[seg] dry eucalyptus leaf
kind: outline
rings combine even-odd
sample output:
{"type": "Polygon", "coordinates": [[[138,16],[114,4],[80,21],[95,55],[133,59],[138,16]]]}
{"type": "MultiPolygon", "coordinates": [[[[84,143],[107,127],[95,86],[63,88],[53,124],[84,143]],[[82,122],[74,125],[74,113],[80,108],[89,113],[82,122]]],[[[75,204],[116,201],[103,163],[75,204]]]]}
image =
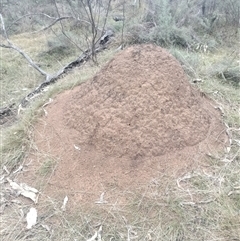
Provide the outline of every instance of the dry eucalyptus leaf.
{"type": "Polygon", "coordinates": [[[22,183],[20,185],[15,182],[11,181],[13,180],[8,179],[7,180],[12,188],[12,189],[16,190],[19,194],[25,197],[30,199],[35,203],[37,203],[38,199],[38,190],[27,185],[28,184],[22,183]]]}
{"type": "Polygon", "coordinates": [[[49,232],[51,231],[51,230],[49,226],[44,224],[41,224],[41,226],[49,232]]]}
{"type": "Polygon", "coordinates": [[[27,214],[26,218],[27,222],[27,229],[31,229],[33,225],[34,226],[36,224],[37,220],[37,210],[34,208],[30,208],[30,210],[27,214]]]}
{"type": "Polygon", "coordinates": [[[74,144],[74,148],[79,151],[82,149],[74,144]]]}
{"type": "Polygon", "coordinates": [[[61,208],[63,211],[66,211],[66,205],[68,201],[68,197],[66,196],[64,199],[63,204],[61,208]]]}
{"type": "Polygon", "coordinates": [[[99,204],[103,204],[108,202],[104,200],[104,193],[105,195],[104,191],[100,196],[100,199],[94,203],[99,204]]]}
{"type": "Polygon", "coordinates": [[[34,193],[38,193],[38,190],[32,187],[31,187],[24,183],[20,183],[20,185],[25,191],[29,191],[34,193]]]}

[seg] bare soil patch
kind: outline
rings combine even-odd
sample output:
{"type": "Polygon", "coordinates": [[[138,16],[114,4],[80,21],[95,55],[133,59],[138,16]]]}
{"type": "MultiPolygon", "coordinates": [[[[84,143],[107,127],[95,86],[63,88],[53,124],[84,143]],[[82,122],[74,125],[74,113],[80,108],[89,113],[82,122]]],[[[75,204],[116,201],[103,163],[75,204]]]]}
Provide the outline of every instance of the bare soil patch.
{"type": "Polygon", "coordinates": [[[27,158],[33,160],[29,166],[29,172],[25,172],[22,178],[34,187],[41,186],[43,194],[63,199],[66,194],[73,205],[85,202],[94,202],[103,191],[107,200],[115,200],[127,190],[131,191],[147,184],[160,174],[173,175],[198,164],[209,153],[215,155],[222,150],[227,140],[220,113],[214,108],[215,104],[204,96],[189,83],[178,61],[165,50],[153,45],[139,45],[130,47],[119,53],[92,79],[77,87],[73,90],[64,92],[56,97],[53,103],[46,107],[47,115],[42,117],[39,121],[34,132],[34,140],[38,149],[27,158]],[[54,160],[57,164],[54,170],[45,176],[39,175],[39,169],[50,159],[54,160]]]}

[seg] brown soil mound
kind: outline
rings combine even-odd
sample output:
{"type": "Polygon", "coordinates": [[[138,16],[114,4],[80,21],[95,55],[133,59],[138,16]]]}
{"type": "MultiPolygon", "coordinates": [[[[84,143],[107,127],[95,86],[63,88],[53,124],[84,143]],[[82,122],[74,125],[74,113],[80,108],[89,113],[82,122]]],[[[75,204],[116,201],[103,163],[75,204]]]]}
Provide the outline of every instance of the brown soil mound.
{"type": "Polygon", "coordinates": [[[36,128],[36,143],[41,154],[38,158],[35,167],[37,171],[45,159],[41,153],[47,153],[58,158],[59,162],[55,171],[50,177],[45,192],[52,195],[56,192],[72,194],[75,200],[83,199],[91,194],[96,198],[104,191],[116,189],[122,190],[148,181],[160,172],[169,170],[176,172],[202,158],[206,153],[219,151],[226,140],[220,114],[214,109],[213,104],[190,85],[179,63],[164,49],[151,45],[140,45],[131,47],[121,52],[111,61],[92,79],[71,91],[67,91],[56,98],[54,102],[47,109],[48,115],[42,118],[36,128]]]}
{"type": "Polygon", "coordinates": [[[64,117],[66,124],[79,132],[80,137],[78,141],[79,145],[86,144],[91,144],[98,150],[102,151],[107,155],[113,155],[119,157],[124,156],[135,159],[141,157],[161,156],[166,153],[181,149],[187,146],[193,146],[205,139],[209,129],[211,117],[205,109],[201,107],[201,100],[199,95],[195,92],[187,82],[184,73],[175,59],[172,58],[165,50],[151,46],[146,46],[143,50],[142,46],[129,48],[112,61],[90,82],[85,84],[81,88],[71,99],[64,117]]]}

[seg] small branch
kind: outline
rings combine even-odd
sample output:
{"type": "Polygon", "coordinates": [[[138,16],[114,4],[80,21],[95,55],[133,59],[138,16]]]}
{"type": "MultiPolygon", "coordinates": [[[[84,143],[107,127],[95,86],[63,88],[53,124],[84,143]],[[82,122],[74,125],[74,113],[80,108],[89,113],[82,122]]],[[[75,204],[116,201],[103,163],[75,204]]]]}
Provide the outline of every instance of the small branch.
{"type": "Polygon", "coordinates": [[[0,44],[0,47],[7,48],[13,48],[11,46],[3,44],[0,44]]]}
{"type": "Polygon", "coordinates": [[[121,49],[123,49],[124,35],[125,20],[125,2],[124,0],[123,7],[123,20],[122,25],[121,40],[121,49]]]}
{"type": "Polygon", "coordinates": [[[34,32],[34,33],[37,32],[44,31],[50,28],[56,24],[57,22],[68,19],[73,19],[79,22],[83,22],[88,24],[91,25],[91,23],[85,20],[77,18],[70,16],[66,16],[64,17],[56,18],[52,23],[45,27],[39,30],[34,32]]]}
{"type": "Polygon", "coordinates": [[[49,75],[37,65],[36,65],[30,57],[19,48],[16,46],[12,44],[11,45],[10,47],[15,50],[19,53],[27,60],[29,64],[39,72],[46,77],[46,80],[49,76],[49,75]]]}
{"type": "Polygon", "coordinates": [[[8,26],[7,30],[8,30],[15,24],[24,18],[27,17],[35,15],[41,15],[46,17],[50,19],[56,19],[56,18],[51,16],[44,13],[29,13],[31,14],[26,14],[22,16],[13,22],[12,22],[10,26],[8,26]]]}
{"type": "Polygon", "coordinates": [[[64,17],[56,18],[54,21],[47,26],[37,31],[34,32],[37,32],[44,31],[50,28],[56,24],[58,22],[62,20],[74,18],[70,16],[66,16],[64,17]]]}
{"type": "Polygon", "coordinates": [[[15,50],[24,57],[33,68],[34,68],[44,76],[45,76],[46,80],[49,76],[49,75],[37,65],[36,65],[30,57],[19,48],[18,47],[14,45],[8,40],[9,44],[9,45],[0,44],[0,47],[13,49],[15,50]]]}
{"type": "Polygon", "coordinates": [[[70,42],[75,46],[81,51],[83,52],[83,49],[82,48],[78,46],[78,44],[74,41],[65,33],[63,25],[61,19],[62,21],[59,11],[56,1],[57,0],[55,0],[53,1],[58,15],[58,18],[61,20],[59,20],[61,27],[61,31],[62,33],[68,40],[70,42]]]}
{"type": "Polygon", "coordinates": [[[79,22],[83,22],[90,25],[92,24],[89,21],[82,19],[71,16],[64,16],[56,18],[57,17],[53,17],[44,13],[29,13],[31,14],[27,14],[22,16],[16,20],[9,26],[8,25],[7,30],[9,29],[16,23],[22,19],[26,17],[37,15],[41,15],[46,17],[50,19],[51,19],[55,20],[47,26],[39,30],[33,32],[31,33],[36,33],[47,30],[48,29],[55,25],[56,23],[62,20],[71,19],[73,19],[79,22]]]}
{"type": "Polygon", "coordinates": [[[8,42],[8,36],[5,28],[5,24],[1,13],[0,14],[0,19],[2,27],[4,37],[8,42]]]}
{"type": "Polygon", "coordinates": [[[49,75],[43,70],[38,66],[37,66],[31,58],[19,48],[12,43],[9,39],[6,31],[4,21],[1,13],[0,15],[0,19],[2,27],[3,33],[3,35],[5,39],[8,43],[8,45],[2,44],[1,43],[0,47],[9,48],[16,50],[19,53],[27,60],[30,65],[43,75],[44,75],[47,80],[49,77],[49,75]]]}
{"type": "Polygon", "coordinates": [[[99,42],[104,44],[104,41],[102,41],[107,39],[104,36],[107,35],[105,36],[110,37],[114,34],[113,33],[112,31],[107,31],[105,32],[107,33],[103,34],[105,30],[105,28],[107,21],[108,16],[111,4],[111,0],[109,0],[108,3],[105,17],[103,26],[101,32],[100,36],[96,41],[95,43],[97,44],[99,42]],[[104,37],[104,39],[102,38],[104,37]]]}

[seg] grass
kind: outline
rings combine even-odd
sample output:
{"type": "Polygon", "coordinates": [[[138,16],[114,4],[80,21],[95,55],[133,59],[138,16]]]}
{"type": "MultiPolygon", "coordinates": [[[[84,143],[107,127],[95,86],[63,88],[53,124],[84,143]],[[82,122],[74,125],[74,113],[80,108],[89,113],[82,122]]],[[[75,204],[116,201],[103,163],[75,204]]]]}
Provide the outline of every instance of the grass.
{"type": "MultiPolygon", "coordinates": [[[[0,236],[7,240],[86,240],[92,237],[101,223],[103,230],[101,240],[109,240],[113,241],[122,240],[136,240],[183,241],[187,240],[198,241],[211,241],[215,240],[222,241],[235,241],[240,240],[240,160],[239,149],[240,131],[239,108],[240,104],[239,93],[239,88],[231,83],[227,83],[218,78],[209,71],[215,63],[228,56],[227,51],[221,50],[214,53],[192,53],[177,49],[171,50],[189,72],[190,80],[198,78],[203,81],[196,84],[201,90],[216,101],[222,108],[224,112],[224,120],[230,128],[232,143],[230,152],[220,158],[210,157],[206,159],[203,165],[178,177],[159,174],[159,177],[151,181],[147,187],[140,187],[134,192],[127,190],[115,195],[115,202],[104,204],[82,204],[78,209],[65,212],[61,211],[62,201],[42,195],[37,207],[38,213],[38,224],[31,230],[26,230],[25,216],[33,204],[11,192],[6,183],[2,181],[0,190],[1,200],[0,236]],[[123,204],[119,201],[123,195],[127,198],[127,202],[123,204]]],[[[28,109],[21,113],[17,122],[8,128],[1,128],[1,170],[0,177],[6,176],[3,166],[10,170],[16,170],[34,146],[33,136],[34,124],[40,115],[44,114],[42,106],[51,98],[66,89],[70,89],[93,76],[105,62],[113,56],[114,51],[107,51],[99,55],[99,66],[95,66],[90,63],[71,72],[54,85],[50,86],[47,92],[37,98],[28,109]]],[[[32,70],[13,52],[2,50],[1,62],[7,71],[4,75],[4,81],[2,85],[4,92],[3,100],[1,104],[16,101],[43,79],[32,70]],[[18,86],[12,81],[18,77],[18,86]],[[2,60],[9,59],[11,64],[2,60]],[[25,86],[28,90],[22,90],[25,86]]],[[[36,39],[29,39],[24,35],[14,37],[14,41],[34,55],[38,48],[44,49],[43,45],[35,46],[36,41],[42,42],[45,36],[40,36],[36,39]]],[[[52,174],[56,163],[54,159],[46,156],[38,173],[44,177],[52,174]]]]}
{"type": "Polygon", "coordinates": [[[46,176],[50,174],[50,172],[51,174],[56,164],[57,163],[53,160],[48,158],[48,159],[45,160],[41,166],[39,170],[39,175],[44,176],[46,176]]]}

